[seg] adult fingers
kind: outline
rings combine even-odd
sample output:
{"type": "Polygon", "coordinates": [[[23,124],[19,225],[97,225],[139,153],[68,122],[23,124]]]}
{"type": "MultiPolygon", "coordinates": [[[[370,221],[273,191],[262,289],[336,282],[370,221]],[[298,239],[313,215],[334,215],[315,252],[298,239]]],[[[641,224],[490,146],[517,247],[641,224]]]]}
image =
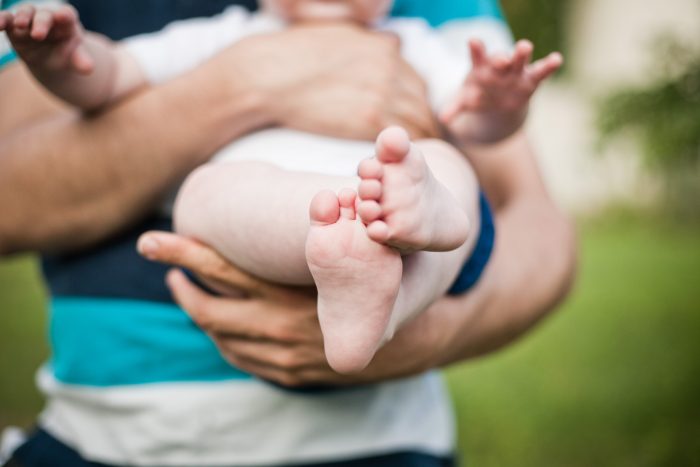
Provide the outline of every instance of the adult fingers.
{"type": "MultiPolygon", "coordinates": [[[[196,324],[206,332],[215,333],[225,333],[242,336],[253,339],[265,338],[269,335],[268,328],[262,325],[258,316],[251,316],[251,308],[247,300],[243,299],[223,298],[212,296],[203,291],[190,282],[180,270],[173,270],[168,273],[166,280],[175,300],[188,314],[196,324]]],[[[273,328],[275,323],[269,323],[273,328]]]]}
{"type": "Polygon", "coordinates": [[[207,279],[226,286],[236,288],[253,295],[262,295],[272,286],[238,269],[213,249],[195,240],[168,232],[151,231],[143,234],[137,242],[137,249],[141,255],[150,260],[177,266],[190,270],[207,279]]]}
{"type": "Polygon", "coordinates": [[[276,341],[243,339],[225,335],[212,335],[213,339],[224,356],[240,359],[244,359],[256,364],[284,371],[299,371],[304,369],[323,368],[328,367],[323,350],[323,345],[297,344],[281,343],[276,341]]]}
{"type": "Polygon", "coordinates": [[[189,315],[196,324],[205,331],[213,334],[230,335],[252,340],[267,340],[279,342],[294,343],[305,342],[313,337],[313,332],[318,326],[315,310],[315,303],[311,302],[305,307],[282,305],[262,300],[212,296],[203,291],[190,282],[180,270],[173,270],[168,273],[166,281],[176,301],[189,315]]]}
{"type": "Polygon", "coordinates": [[[353,378],[335,373],[330,367],[326,368],[304,368],[296,370],[286,370],[278,367],[266,365],[243,357],[229,356],[224,356],[230,363],[239,369],[263,379],[291,388],[298,388],[306,386],[326,385],[331,386],[342,386],[354,383],[353,378]]]}
{"type": "Polygon", "coordinates": [[[387,120],[382,122],[384,127],[395,124],[405,127],[414,138],[435,137],[439,136],[439,130],[433,114],[429,100],[427,86],[418,73],[405,61],[401,60],[398,65],[398,76],[396,80],[395,94],[390,97],[389,106],[391,114],[387,120]]]}
{"type": "Polygon", "coordinates": [[[440,136],[440,129],[430,108],[429,105],[418,102],[397,101],[392,104],[391,108],[391,112],[381,124],[381,129],[394,125],[403,127],[408,133],[411,139],[415,140],[427,138],[435,138],[440,136]]]}

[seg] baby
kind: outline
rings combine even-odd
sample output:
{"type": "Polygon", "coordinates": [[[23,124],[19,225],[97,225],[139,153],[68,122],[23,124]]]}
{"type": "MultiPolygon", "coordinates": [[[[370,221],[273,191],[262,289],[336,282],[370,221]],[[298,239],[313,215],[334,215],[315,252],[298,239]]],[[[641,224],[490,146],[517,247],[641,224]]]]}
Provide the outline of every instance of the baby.
{"type": "MultiPolygon", "coordinates": [[[[238,266],[261,278],[285,284],[317,286],[318,311],[327,359],[335,371],[346,372],[360,371],[398,328],[447,291],[472,250],[479,231],[479,189],[473,172],[463,154],[439,140],[412,141],[403,129],[391,126],[378,135],[374,147],[368,142],[340,140],[281,128],[260,131],[234,142],[189,176],[179,191],[174,209],[175,230],[213,246],[238,266]]],[[[84,111],[96,111],[150,84],[158,84],[196,67],[225,47],[250,35],[277,32],[291,23],[341,21],[396,34],[401,40],[403,57],[424,77],[434,109],[449,138],[464,149],[471,144],[498,142],[513,134],[524,123],[529,99],[539,85],[562,64],[558,53],[531,64],[532,45],[519,41],[512,56],[487,57],[481,42],[470,41],[471,69],[466,61],[453,56],[424,22],[414,19],[385,19],[392,0],[262,0],[263,11],[255,15],[233,6],[217,17],[175,23],[159,33],[138,37],[117,45],[84,30],[71,7],[23,7],[15,12],[0,12],[0,31],[5,30],[19,56],[38,80],[55,95],[84,111]]]]}

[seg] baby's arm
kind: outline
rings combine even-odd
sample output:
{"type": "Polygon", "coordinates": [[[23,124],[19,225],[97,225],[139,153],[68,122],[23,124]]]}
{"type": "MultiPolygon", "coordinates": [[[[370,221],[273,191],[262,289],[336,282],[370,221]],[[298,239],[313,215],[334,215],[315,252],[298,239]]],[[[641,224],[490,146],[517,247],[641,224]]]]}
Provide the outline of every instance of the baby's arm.
{"type": "Polygon", "coordinates": [[[457,96],[441,113],[440,119],[454,139],[462,145],[498,142],[514,134],[522,125],[526,117],[530,98],[544,80],[553,74],[563,63],[561,54],[554,53],[530,64],[533,47],[529,41],[521,40],[516,45],[514,53],[510,57],[499,55],[491,57],[487,56],[483,43],[478,40],[470,40],[469,45],[472,62],[472,68],[457,96]]]}
{"type": "Polygon", "coordinates": [[[106,38],[89,32],[85,32],[74,9],[68,5],[56,8],[27,6],[20,7],[16,12],[0,11],[0,31],[5,31],[14,49],[38,81],[56,96],[77,107],[87,111],[97,109],[118,99],[145,84],[145,79],[138,65],[132,57],[106,38]]]}

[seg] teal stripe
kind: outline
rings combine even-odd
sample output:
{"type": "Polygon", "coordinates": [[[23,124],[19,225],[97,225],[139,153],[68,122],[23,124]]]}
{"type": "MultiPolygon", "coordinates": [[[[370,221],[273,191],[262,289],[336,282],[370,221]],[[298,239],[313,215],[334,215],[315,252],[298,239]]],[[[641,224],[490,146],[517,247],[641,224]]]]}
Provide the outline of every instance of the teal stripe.
{"type": "Polygon", "coordinates": [[[1,0],[0,3],[0,9],[7,9],[12,6],[20,3],[24,1],[25,0],[1,0]]]}
{"type": "Polygon", "coordinates": [[[224,380],[249,379],[249,375],[230,366],[221,356],[213,343],[191,320],[181,309],[174,305],[145,301],[61,297],[53,299],[51,304],[50,337],[53,349],[53,355],[50,365],[57,380],[69,384],[101,387],[169,382],[220,381],[224,380]]]}
{"type": "Polygon", "coordinates": [[[16,54],[12,51],[10,51],[10,52],[4,55],[0,56],[0,70],[1,70],[7,65],[15,61],[17,57],[16,58],[16,54]]]}
{"type": "Polygon", "coordinates": [[[503,13],[498,0],[396,0],[392,13],[393,16],[414,17],[420,17],[424,18],[433,26],[439,26],[449,21],[454,20],[480,18],[487,17],[505,22],[503,13]]]}

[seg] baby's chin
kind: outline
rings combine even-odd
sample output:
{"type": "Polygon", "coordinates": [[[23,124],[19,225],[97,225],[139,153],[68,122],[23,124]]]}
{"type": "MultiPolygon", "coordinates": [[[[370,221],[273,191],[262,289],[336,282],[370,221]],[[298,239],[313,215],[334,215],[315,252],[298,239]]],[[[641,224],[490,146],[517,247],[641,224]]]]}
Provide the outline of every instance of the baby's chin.
{"type": "Polygon", "coordinates": [[[355,10],[344,2],[304,2],[297,8],[292,17],[291,20],[295,22],[353,22],[363,24],[367,24],[370,20],[358,17],[355,10]]]}

